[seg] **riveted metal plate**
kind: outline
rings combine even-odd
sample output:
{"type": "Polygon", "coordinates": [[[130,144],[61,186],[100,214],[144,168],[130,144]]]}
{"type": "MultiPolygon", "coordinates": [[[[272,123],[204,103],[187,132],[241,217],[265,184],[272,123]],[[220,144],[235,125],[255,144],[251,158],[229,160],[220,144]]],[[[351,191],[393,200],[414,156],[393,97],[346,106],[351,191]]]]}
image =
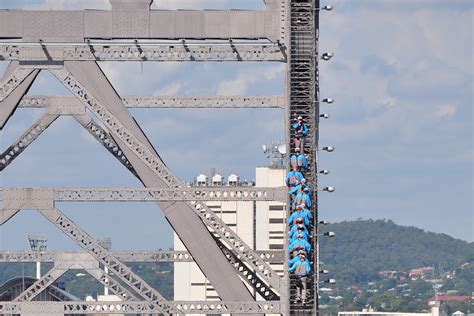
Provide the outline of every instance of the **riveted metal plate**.
{"type": "Polygon", "coordinates": [[[11,209],[15,210],[26,209],[38,209],[43,210],[52,209],[54,206],[54,190],[50,189],[34,189],[26,188],[24,189],[5,189],[3,192],[3,204],[5,209],[11,209]]]}

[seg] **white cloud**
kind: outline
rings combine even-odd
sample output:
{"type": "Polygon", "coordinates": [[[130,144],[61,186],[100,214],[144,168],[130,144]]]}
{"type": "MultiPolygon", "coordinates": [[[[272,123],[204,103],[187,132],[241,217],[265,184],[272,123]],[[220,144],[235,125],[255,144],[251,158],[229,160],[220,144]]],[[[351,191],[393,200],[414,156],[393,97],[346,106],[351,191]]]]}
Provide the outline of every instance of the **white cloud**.
{"type": "Polygon", "coordinates": [[[243,71],[239,71],[236,76],[232,79],[223,81],[218,85],[217,92],[218,95],[246,95],[248,87],[262,80],[271,80],[276,78],[280,74],[285,70],[284,66],[280,65],[269,65],[265,66],[256,67],[256,69],[246,69],[243,71]]]}
{"type": "Polygon", "coordinates": [[[164,87],[154,92],[153,95],[178,95],[179,92],[184,88],[184,84],[179,82],[175,82],[167,85],[164,87]]]}
{"type": "Polygon", "coordinates": [[[28,5],[23,9],[46,10],[50,9],[55,10],[69,10],[92,9],[110,9],[110,4],[109,0],[46,0],[39,4],[34,4],[28,5]]]}
{"type": "Polygon", "coordinates": [[[449,104],[445,104],[438,107],[434,114],[435,114],[436,117],[440,117],[440,118],[453,116],[457,113],[458,105],[454,103],[447,103],[449,104]]]}
{"type": "MultiPolygon", "coordinates": [[[[411,14],[390,9],[382,3],[374,7],[368,5],[360,6],[355,10],[337,10],[321,17],[321,51],[335,51],[335,58],[330,63],[321,63],[321,96],[333,96],[338,102],[338,106],[331,109],[334,118],[344,117],[331,136],[343,141],[344,135],[350,139],[361,137],[366,141],[373,140],[390,129],[394,135],[399,135],[403,139],[413,141],[428,136],[423,132],[426,128],[425,124],[434,124],[439,116],[452,116],[462,109],[470,108],[468,94],[472,96],[471,85],[473,77],[469,71],[472,67],[472,32],[467,31],[471,24],[472,10],[441,10],[435,6],[423,5],[421,1],[405,2],[408,11],[413,7],[411,14]],[[362,61],[371,66],[360,69],[362,61]],[[443,104],[444,99],[452,100],[449,105],[443,104]],[[436,115],[427,116],[426,113],[433,113],[435,108],[436,115]],[[365,24],[359,21],[370,21],[365,24]]],[[[342,0],[335,0],[335,7],[353,6],[350,2],[342,0]]],[[[452,127],[452,131],[463,128],[464,124],[452,127]]],[[[387,1],[388,5],[394,1],[387,1]]]]}

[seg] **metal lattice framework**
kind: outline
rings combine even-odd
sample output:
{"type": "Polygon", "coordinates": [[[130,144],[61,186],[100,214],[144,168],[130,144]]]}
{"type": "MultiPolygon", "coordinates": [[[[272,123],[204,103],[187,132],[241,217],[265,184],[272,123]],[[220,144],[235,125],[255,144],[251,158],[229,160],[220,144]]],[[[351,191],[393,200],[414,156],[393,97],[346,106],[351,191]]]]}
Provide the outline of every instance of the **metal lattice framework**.
{"type": "MultiPolygon", "coordinates": [[[[130,252],[121,251],[119,252],[112,252],[113,255],[123,262],[193,262],[192,256],[186,251],[128,251],[130,252]]],[[[56,262],[58,257],[62,257],[68,255],[75,256],[81,253],[77,252],[0,252],[0,262],[8,263],[21,262],[56,262]]],[[[269,251],[255,251],[259,256],[270,263],[280,263],[285,259],[281,251],[269,251]]]]}
{"type": "MultiPolygon", "coordinates": [[[[121,99],[127,108],[284,108],[284,96],[180,96],[131,96],[121,99]]],[[[74,114],[84,105],[75,98],[71,97],[28,96],[26,96],[20,101],[19,108],[45,108],[51,113],[59,113],[64,115],[69,113],[74,114]]]]}
{"type": "MultiPolygon", "coordinates": [[[[286,270],[282,278],[271,268],[270,263],[285,263],[288,258],[284,251],[256,251],[248,245],[205,204],[209,201],[288,201],[287,188],[262,188],[245,186],[205,187],[189,187],[168,168],[129,112],[128,108],[284,108],[286,129],[296,115],[303,116],[311,131],[304,149],[310,158],[311,167],[305,178],[316,188],[318,132],[319,123],[317,46],[319,0],[265,0],[265,11],[232,10],[226,11],[150,10],[151,0],[111,0],[112,10],[57,11],[0,10],[0,61],[11,62],[0,82],[0,132],[17,108],[42,108],[46,112],[10,146],[0,156],[0,172],[9,166],[61,115],[71,115],[127,169],[144,184],[145,188],[1,188],[0,226],[24,209],[34,209],[82,248],[84,252],[37,253],[21,252],[0,252],[0,262],[54,262],[53,268],[11,302],[0,302],[0,314],[53,315],[119,312],[123,314],[254,314],[279,313],[286,315],[297,313],[316,314],[318,310],[318,291],[319,273],[316,264],[310,284],[313,298],[303,309],[295,305],[292,296],[294,286],[286,270]],[[287,63],[287,87],[285,96],[136,96],[120,97],[98,65],[97,61],[202,61],[270,61],[287,63]],[[130,252],[110,252],[57,208],[54,202],[84,202],[89,201],[156,202],[188,251],[130,252]],[[160,293],[132,271],[124,262],[195,262],[214,287],[222,301],[212,302],[176,302],[166,300],[160,293]],[[41,302],[30,301],[66,272],[74,268],[83,268],[120,298],[122,302],[41,302]],[[25,96],[41,70],[48,70],[72,93],[71,97],[25,96]],[[259,302],[249,289],[253,289],[265,301],[259,302]],[[100,268],[108,268],[110,275],[100,268]]],[[[314,237],[317,232],[317,192],[315,192],[315,214],[314,237]]],[[[289,130],[286,145],[291,148],[295,136],[289,130]]],[[[318,241],[316,237],[312,245],[317,247],[318,241]]]]}

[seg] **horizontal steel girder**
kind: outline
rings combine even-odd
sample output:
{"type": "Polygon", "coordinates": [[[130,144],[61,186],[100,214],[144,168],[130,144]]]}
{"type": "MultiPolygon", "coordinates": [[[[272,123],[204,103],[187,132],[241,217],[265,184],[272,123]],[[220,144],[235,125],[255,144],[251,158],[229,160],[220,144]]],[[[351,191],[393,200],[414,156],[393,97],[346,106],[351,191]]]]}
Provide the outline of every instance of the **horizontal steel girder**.
{"type": "MultiPolygon", "coordinates": [[[[52,310],[60,311],[66,314],[108,314],[115,313],[136,315],[137,314],[158,314],[162,311],[148,302],[90,302],[86,301],[80,302],[36,302],[0,302],[0,314],[22,314],[29,311],[35,311],[35,315],[47,315],[52,310]]],[[[170,301],[171,308],[170,313],[201,314],[219,314],[223,313],[242,314],[278,314],[280,311],[280,303],[276,301],[268,302],[254,302],[256,301],[243,302],[235,301],[231,302],[219,301],[170,301]]]]}
{"type": "MultiPolygon", "coordinates": [[[[118,251],[110,253],[119,260],[123,262],[192,262],[194,261],[191,255],[186,251],[118,251]]],[[[9,252],[0,252],[0,263],[52,262],[56,262],[61,257],[65,255],[77,256],[81,252],[9,252]]],[[[271,263],[283,263],[284,259],[284,253],[281,251],[261,250],[256,252],[264,261],[271,263]]]]}
{"type": "Polygon", "coordinates": [[[10,44],[0,43],[0,61],[82,61],[86,60],[91,61],[176,61],[180,62],[187,61],[263,61],[286,62],[286,48],[277,44],[270,43],[247,45],[233,45],[229,44],[223,45],[202,44],[198,45],[183,45],[178,43],[170,45],[163,45],[144,46],[128,45],[112,46],[106,45],[84,44],[44,46],[37,44],[22,44],[20,43],[10,44]]]}
{"type": "Polygon", "coordinates": [[[286,187],[267,188],[251,187],[241,187],[224,186],[222,187],[204,187],[154,188],[0,188],[0,200],[4,203],[4,208],[11,209],[23,209],[27,208],[40,209],[49,209],[53,202],[115,202],[120,201],[124,202],[129,201],[151,202],[162,201],[280,201],[284,201],[287,191],[286,187]]]}
{"type": "MultiPolygon", "coordinates": [[[[122,98],[123,102],[127,108],[285,108],[285,96],[129,96],[122,98]]],[[[85,114],[85,107],[80,101],[73,97],[49,96],[24,96],[19,105],[19,108],[46,108],[49,114],[74,115],[85,114]]]]}
{"type": "Polygon", "coordinates": [[[278,39],[280,30],[279,7],[269,1],[265,10],[150,10],[151,0],[140,1],[111,1],[112,10],[93,10],[71,11],[55,10],[41,11],[19,10],[0,10],[0,38],[11,39],[21,39],[25,42],[42,40],[46,42],[61,42],[83,41],[87,39],[221,39],[278,39]]]}

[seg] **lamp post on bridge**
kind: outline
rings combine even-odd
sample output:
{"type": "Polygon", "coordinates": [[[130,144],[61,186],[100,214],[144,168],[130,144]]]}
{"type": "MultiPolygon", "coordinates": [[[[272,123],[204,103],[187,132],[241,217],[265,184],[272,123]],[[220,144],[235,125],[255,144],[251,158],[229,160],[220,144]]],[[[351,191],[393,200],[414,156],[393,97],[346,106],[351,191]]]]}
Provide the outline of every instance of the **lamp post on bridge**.
{"type": "MultiPolygon", "coordinates": [[[[27,235],[27,240],[30,247],[31,251],[36,252],[45,252],[47,248],[47,236],[43,235],[27,235]]],[[[40,279],[41,277],[41,262],[37,261],[36,264],[36,279],[40,279]]]]}

